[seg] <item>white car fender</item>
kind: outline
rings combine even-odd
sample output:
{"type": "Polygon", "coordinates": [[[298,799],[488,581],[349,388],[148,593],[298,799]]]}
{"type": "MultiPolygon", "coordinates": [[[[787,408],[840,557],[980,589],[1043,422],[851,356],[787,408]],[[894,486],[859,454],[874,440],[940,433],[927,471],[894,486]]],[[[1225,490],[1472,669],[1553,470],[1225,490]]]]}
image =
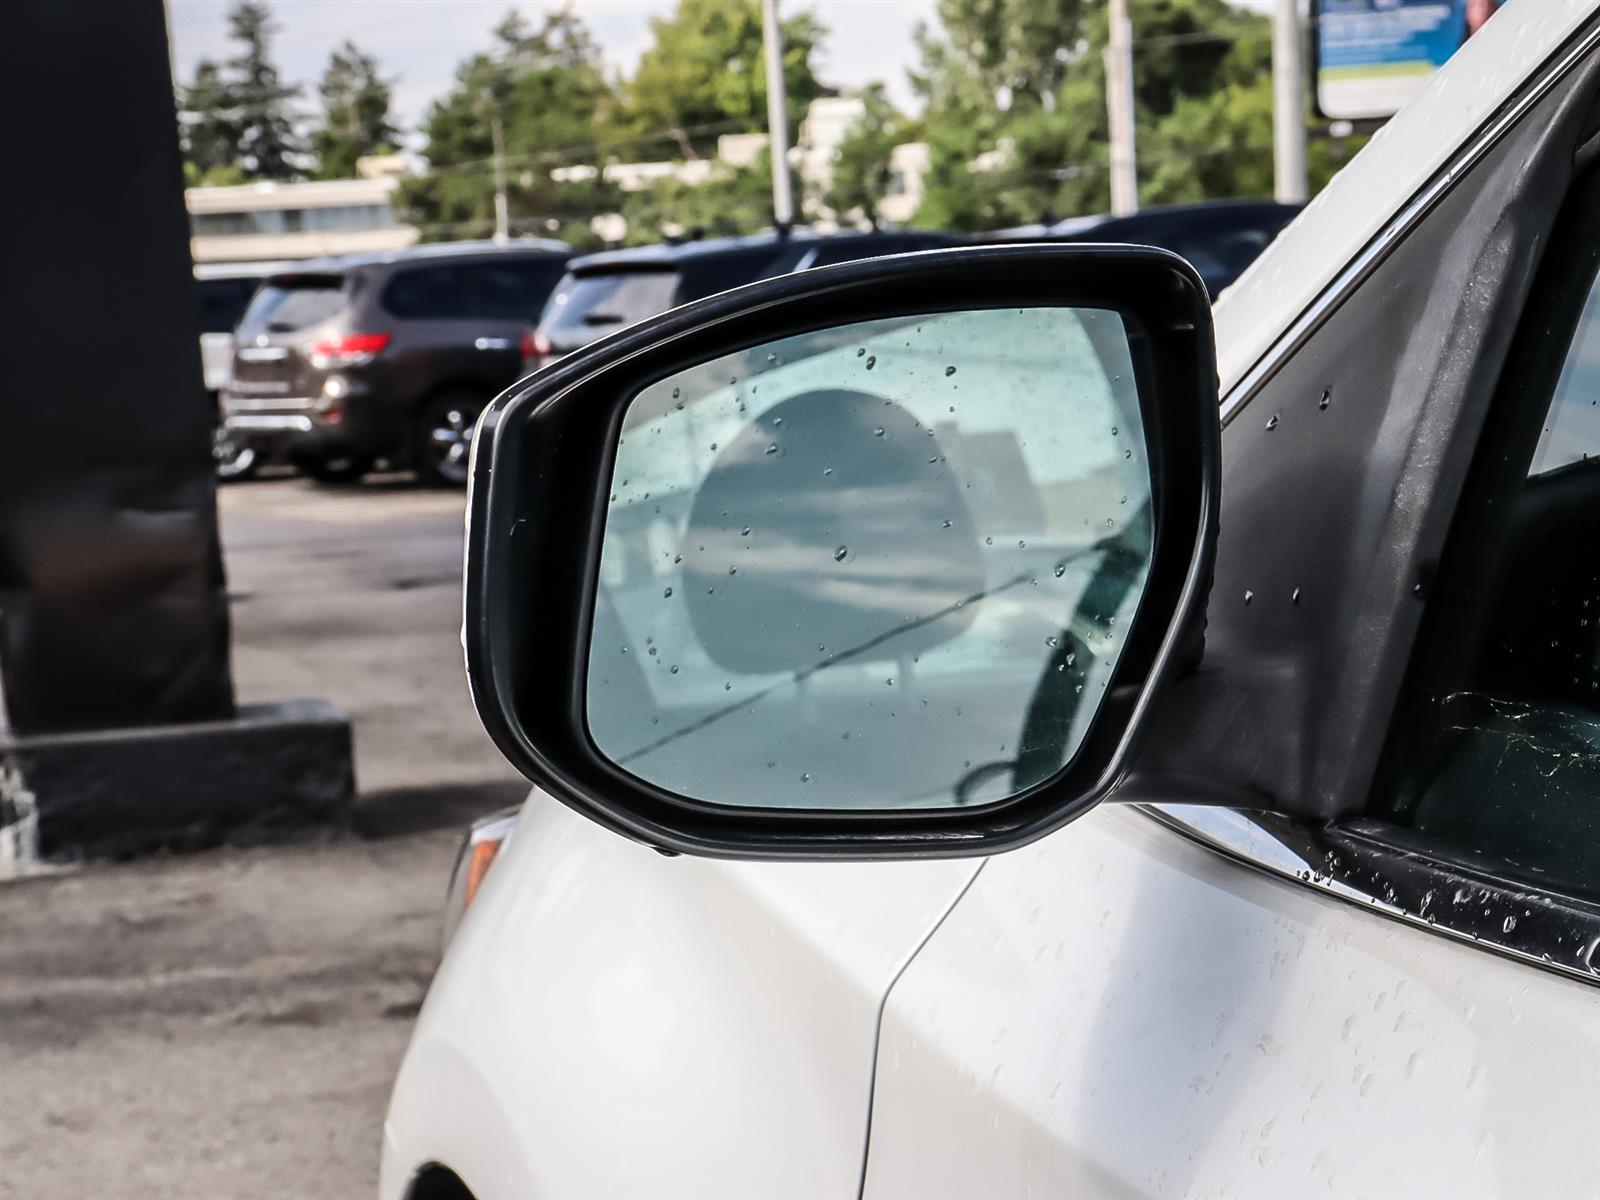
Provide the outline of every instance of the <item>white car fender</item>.
{"type": "Polygon", "coordinates": [[[385,1128],[381,1196],[398,1200],[417,1171],[433,1161],[447,1164],[483,1200],[521,1200],[541,1196],[855,1196],[865,1151],[878,1019],[889,986],[978,871],[974,860],[888,864],[753,864],[664,857],[591,824],[536,790],[458,931],[424,1006],[398,1079],[385,1128]]]}

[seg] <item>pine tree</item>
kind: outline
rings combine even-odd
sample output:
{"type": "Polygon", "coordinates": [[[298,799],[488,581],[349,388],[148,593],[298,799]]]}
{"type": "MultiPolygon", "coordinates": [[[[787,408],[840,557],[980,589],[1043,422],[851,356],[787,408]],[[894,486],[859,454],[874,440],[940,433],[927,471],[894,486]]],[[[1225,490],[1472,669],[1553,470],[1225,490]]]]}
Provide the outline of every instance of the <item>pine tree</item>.
{"type": "Polygon", "coordinates": [[[392,152],[400,135],[390,116],[391,94],[390,82],[382,77],[376,58],[362,51],[348,39],[331,56],[317,89],[323,106],[323,123],[312,135],[312,148],[318,160],[314,175],[320,179],[350,178],[355,174],[356,160],[362,156],[392,152]]]}
{"type": "Polygon", "coordinates": [[[301,173],[295,161],[300,151],[291,104],[299,94],[300,88],[284,84],[270,56],[271,40],[276,28],[266,4],[256,0],[240,0],[227,13],[230,36],[243,45],[240,54],[227,63],[231,76],[227,83],[237,135],[237,157],[249,179],[292,179],[301,173]]]}

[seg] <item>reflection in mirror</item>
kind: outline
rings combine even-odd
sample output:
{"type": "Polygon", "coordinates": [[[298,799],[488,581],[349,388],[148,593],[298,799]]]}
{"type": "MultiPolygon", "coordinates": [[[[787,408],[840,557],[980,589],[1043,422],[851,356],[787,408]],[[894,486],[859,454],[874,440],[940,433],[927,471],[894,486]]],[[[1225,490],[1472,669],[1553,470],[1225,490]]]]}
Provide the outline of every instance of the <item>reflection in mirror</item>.
{"type": "Polygon", "coordinates": [[[1148,575],[1152,546],[1151,482],[1126,328],[1119,314],[1081,308],[966,311],[875,321],[798,335],[723,357],[647,386],[629,405],[614,468],[589,662],[587,716],[599,751],[638,777],[683,796],[722,805],[871,811],[984,804],[1007,798],[1056,773],[1073,757],[1099,705],[1148,575]]]}

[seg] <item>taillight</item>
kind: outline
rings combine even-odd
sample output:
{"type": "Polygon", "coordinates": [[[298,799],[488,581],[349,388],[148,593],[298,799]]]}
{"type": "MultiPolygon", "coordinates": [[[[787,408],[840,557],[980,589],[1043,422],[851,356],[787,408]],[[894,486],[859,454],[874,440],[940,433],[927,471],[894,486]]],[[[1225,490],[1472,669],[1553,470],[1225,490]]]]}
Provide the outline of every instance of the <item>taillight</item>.
{"type": "Polygon", "coordinates": [[[525,360],[530,361],[535,368],[542,366],[551,355],[552,348],[547,335],[541,331],[535,330],[523,334],[521,340],[521,352],[525,360]]]}
{"type": "Polygon", "coordinates": [[[310,346],[310,358],[313,365],[319,369],[365,365],[369,362],[391,342],[392,334],[386,333],[354,333],[317,341],[310,346]]]}

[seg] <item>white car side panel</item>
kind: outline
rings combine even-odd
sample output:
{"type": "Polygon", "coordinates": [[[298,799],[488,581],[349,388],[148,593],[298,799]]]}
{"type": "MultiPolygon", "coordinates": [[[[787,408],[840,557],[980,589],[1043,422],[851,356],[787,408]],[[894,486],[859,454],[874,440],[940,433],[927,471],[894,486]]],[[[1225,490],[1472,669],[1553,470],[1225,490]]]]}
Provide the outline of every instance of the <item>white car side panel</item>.
{"type": "Polygon", "coordinates": [[[866,1191],[869,1200],[893,1197],[1152,1196],[1594,1197],[1599,1191],[1600,991],[1391,920],[1232,862],[1128,808],[1109,804],[1030,848],[992,860],[891,991],[881,1041],[866,1191]]]}
{"type": "Polygon", "coordinates": [[[857,1193],[867,1127],[877,1018],[890,982],[970,880],[977,863],[758,865],[665,857],[607,832],[536,792],[456,936],[419,1018],[386,1119],[382,1197],[397,1200],[417,1168],[436,1160],[458,1172],[481,1200],[531,1200],[538,1197],[852,1197],[857,1193]]]}
{"type": "Polygon", "coordinates": [[[1597,0],[1519,0],[1505,5],[1490,20],[1308,205],[1242,277],[1220,297],[1215,313],[1219,374],[1223,396],[1379,231],[1394,212],[1443,168],[1460,147],[1597,8],[1597,0]]]}

